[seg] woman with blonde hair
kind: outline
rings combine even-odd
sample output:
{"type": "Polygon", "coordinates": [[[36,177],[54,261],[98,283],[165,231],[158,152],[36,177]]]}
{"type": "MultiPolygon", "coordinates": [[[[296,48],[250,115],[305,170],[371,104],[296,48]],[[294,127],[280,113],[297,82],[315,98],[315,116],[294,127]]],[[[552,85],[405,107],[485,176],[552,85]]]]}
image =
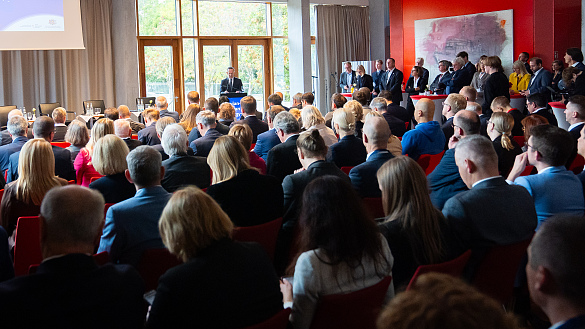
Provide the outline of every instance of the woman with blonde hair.
{"type": "Polygon", "coordinates": [[[54,187],[67,185],[67,181],[59,177],[55,176],[55,164],[54,155],[50,143],[43,139],[31,139],[22,146],[18,161],[18,179],[6,185],[0,204],[0,217],[2,225],[10,237],[15,230],[18,218],[24,216],[36,216],[39,214],[42,201],[47,191],[54,187]]]}
{"type": "Polygon", "coordinates": [[[325,125],[325,120],[320,111],[315,107],[310,105],[303,108],[301,112],[302,123],[302,127],[308,131],[313,129],[318,130],[323,139],[328,147],[338,142],[338,140],[333,130],[325,125]]]}
{"type": "Polygon", "coordinates": [[[266,162],[253,151],[249,149],[251,148],[253,137],[253,133],[250,127],[246,124],[236,124],[229,131],[228,135],[236,138],[244,147],[244,149],[248,150],[249,158],[249,163],[251,167],[258,169],[261,174],[266,175],[266,162]]]}
{"type": "Polygon", "coordinates": [[[509,90],[510,94],[519,94],[519,92],[527,89],[531,79],[531,75],[528,73],[524,64],[522,61],[515,61],[513,64],[513,72],[510,74],[509,79],[510,86],[509,90]]]}
{"type": "Polygon", "coordinates": [[[257,169],[251,167],[249,163],[249,153],[239,141],[234,136],[220,136],[215,142],[207,158],[207,162],[213,172],[212,185],[207,188],[207,193],[217,201],[236,226],[251,226],[266,223],[282,216],[283,195],[282,186],[278,180],[272,176],[261,175],[257,169]],[[242,212],[242,205],[246,206],[246,210],[242,212]]]}
{"type": "Polygon", "coordinates": [[[211,197],[196,187],[190,186],[175,192],[163,210],[159,223],[159,230],[163,242],[170,252],[184,262],[168,271],[159,279],[157,291],[148,319],[147,328],[183,328],[195,325],[202,328],[240,328],[263,322],[282,310],[282,304],[278,278],[270,260],[261,246],[255,243],[236,242],[231,239],[233,227],[229,217],[211,197]],[[229,310],[229,316],[226,316],[225,310],[229,310]]]}
{"type": "Polygon", "coordinates": [[[446,230],[446,225],[443,215],[433,205],[430,199],[426,175],[420,166],[410,158],[403,155],[389,160],[377,171],[377,177],[382,195],[382,202],[386,216],[383,223],[379,225],[381,231],[387,240],[395,260],[393,270],[393,281],[396,289],[405,288],[418,266],[422,265],[439,263],[445,260],[445,245],[443,235],[446,230]]]}
{"type": "Polygon", "coordinates": [[[71,144],[67,149],[70,151],[72,164],[82,148],[86,146],[90,138],[89,131],[85,123],[79,120],[72,120],[67,129],[65,136],[65,141],[71,144]]]}
{"type": "Polygon", "coordinates": [[[185,130],[188,136],[192,129],[196,129],[196,118],[197,114],[201,111],[200,105],[194,103],[189,105],[183,114],[183,116],[180,122],[179,123],[185,130]]]}
{"type": "Polygon", "coordinates": [[[85,147],[81,149],[74,162],[74,167],[76,171],[76,176],[77,184],[88,187],[93,177],[102,177],[94,168],[92,162],[93,151],[96,143],[99,139],[108,134],[115,134],[114,122],[110,119],[102,118],[95,123],[91,131],[91,138],[85,147]]]}
{"type": "Polygon", "coordinates": [[[479,91],[483,90],[485,82],[489,76],[485,71],[485,65],[484,61],[486,60],[488,56],[484,55],[482,55],[476,65],[476,71],[473,76],[471,83],[472,87],[479,91]]]}
{"type": "Polygon", "coordinates": [[[371,91],[375,90],[374,89],[372,76],[366,73],[364,66],[360,64],[360,65],[357,66],[356,75],[356,83],[355,90],[357,90],[361,88],[366,87],[371,91]]]}
{"type": "Polygon", "coordinates": [[[516,156],[523,152],[521,148],[512,137],[511,131],[512,131],[514,124],[514,119],[511,114],[504,112],[494,112],[488,121],[487,128],[487,133],[492,142],[498,157],[498,168],[502,177],[507,177],[514,164],[516,156]]]}
{"type": "Polygon", "coordinates": [[[351,167],[361,164],[366,160],[367,152],[362,140],[354,136],[355,120],[354,112],[344,106],[344,108],[338,109],[333,113],[332,123],[339,136],[339,141],[331,146],[327,154],[327,162],[333,162],[339,169],[346,166],[351,167]]]}
{"type": "Polygon", "coordinates": [[[136,192],[135,186],[126,179],[125,170],[128,169],[126,158],[129,152],[129,148],[125,142],[117,136],[111,134],[105,136],[98,140],[94,148],[92,159],[94,169],[100,174],[104,176],[89,184],[89,188],[98,190],[103,196],[106,203],[116,203],[130,198],[134,196],[136,192]]]}
{"type": "Polygon", "coordinates": [[[223,124],[229,127],[233,122],[235,118],[235,110],[234,106],[230,103],[228,102],[224,102],[226,103],[223,103],[219,106],[218,121],[223,124]]]}
{"type": "MultiPolygon", "coordinates": [[[[352,100],[344,104],[346,105],[342,108],[350,110],[353,114],[355,118],[354,133],[355,137],[362,139],[362,131],[364,122],[362,120],[364,117],[364,110],[362,106],[358,101],[352,100]]],[[[341,135],[339,138],[341,139],[341,135]]]]}

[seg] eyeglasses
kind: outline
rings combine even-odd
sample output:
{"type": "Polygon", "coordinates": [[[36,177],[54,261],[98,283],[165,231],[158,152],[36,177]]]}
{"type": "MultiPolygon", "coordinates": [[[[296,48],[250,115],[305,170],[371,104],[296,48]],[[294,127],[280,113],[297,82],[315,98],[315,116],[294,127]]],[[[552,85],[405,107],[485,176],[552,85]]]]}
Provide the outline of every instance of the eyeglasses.
{"type": "Polygon", "coordinates": [[[442,103],[443,106],[447,105],[448,106],[452,106],[444,101],[442,103]]]}
{"type": "Polygon", "coordinates": [[[537,149],[533,146],[527,143],[526,142],[527,147],[531,148],[533,151],[537,151],[537,149]]]}

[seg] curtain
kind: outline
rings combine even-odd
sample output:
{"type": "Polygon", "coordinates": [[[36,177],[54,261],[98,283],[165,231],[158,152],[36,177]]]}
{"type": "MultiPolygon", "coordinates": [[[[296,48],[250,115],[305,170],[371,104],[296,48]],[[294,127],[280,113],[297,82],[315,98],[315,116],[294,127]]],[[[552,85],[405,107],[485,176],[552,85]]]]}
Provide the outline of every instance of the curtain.
{"type": "Polygon", "coordinates": [[[319,77],[318,93],[320,110],[324,113],[328,111],[331,105],[329,100],[332,94],[339,91],[337,87],[340,74],[343,70],[342,62],[347,61],[361,61],[370,59],[369,7],[353,6],[325,5],[315,5],[317,26],[316,41],[316,47],[319,77]]]}
{"type": "Polygon", "coordinates": [[[60,102],[68,111],[83,112],[83,100],[100,99],[104,100],[106,105],[114,104],[115,98],[115,89],[113,65],[112,36],[112,0],[81,0],[80,3],[85,50],[45,50],[23,51],[0,51],[0,105],[10,105],[25,106],[28,111],[42,103],[60,102]]]}

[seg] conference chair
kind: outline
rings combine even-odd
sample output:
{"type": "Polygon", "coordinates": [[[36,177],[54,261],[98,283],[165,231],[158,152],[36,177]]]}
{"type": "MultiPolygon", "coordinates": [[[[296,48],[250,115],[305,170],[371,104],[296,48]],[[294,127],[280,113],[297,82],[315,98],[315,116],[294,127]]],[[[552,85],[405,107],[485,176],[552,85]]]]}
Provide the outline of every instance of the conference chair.
{"type": "Polygon", "coordinates": [[[572,162],[568,169],[568,170],[573,171],[574,174],[576,175],[580,174],[583,170],[585,165],[585,157],[584,159],[582,155],[577,154],[575,158],[572,162]]]}
{"type": "Polygon", "coordinates": [[[467,250],[466,252],[454,259],[449,261],[437,264],[424,265],[420,265],[415,272],[408,285],[406,290],[410,290],[415,283],[418,278],[419,277],[424,274],[434,272],[446,274],[459,278],[462,274],[464,269],[468,262],[471,255],[471,250],[467,250]]]}
{"type": "Polygon", "coordinates": [[[38,109],[36,113],[36,117],[45,116],[50,116],[51,118],[53,110],[58,107],[61,107],[61,105],[58,101],[54,103],[41,103],[38,105],[38,109]]]}
{"type": "Polygon", "coordinates": [[[233,231],[233,240],[244,242],[257,242],[265,249],[271,260],[274,260],[274,254],[275,254],[277,238],[279,233],[282,222],[282,218],[279,218],[272,221],[258,225],[246,227],[235,227],[233,231]]]}
{"type": "Polygon", "coordinates": [[[435,168],[440,162],[443,156],[445,151],[443,151],[439,153],[434,155],[427,154],[423,154],[418,158],[417,162],[422,168],[425,172],[426,175],[429,175],[435,168]]]}
{"type": "Polygon", "coordinates": [[[83,104],[84,114],[86,114],[88,109],[90,108],[90,103],[92,107],[93,106],[94,110],[95,108],[99,108],[101,109],[101,113],[104,113],[105,109],[105,104],[103,100],[85,100],[87,101],[83,101],[83,104]]]}
{"type": "Polygon", "coordinates": [[[148,249],[143,252],[141,259],[137,267],[137,269],[145,283],[145,291],[156,290],[159,278],[169,269],[182,263],[177,257],[173,255],[165,248],[161,248],[159,249],[148,249]]]}
{"type": "Polygon", "coordinates": [[[30,266],[34,264],[40,264],[42,260],[42,256],[40,244],[40,220],[38,216],[31,216],[27,217],[19,217],[16,229],[14,251],[14,266],[15,276],[19,276],[27,274],[30,266]]]}
{"type": "Polygon", "coordinates": [[[318,303],[310,328],[315,329],[335,328],[338,329],[352,329],[356,328],[367,329],[376,329],[376,320],[384,302],[392,277],[388,276],[383,279],[375,285],[351,293],[320,296],[318,303]]]}
{"type": "Polygon", "coordinates": [[[8,105],[6,106],[0,106],[0,126],[2,130],[6,128],[8,120],[8,113],[13,110],[17,108],[17,106],[13,105],[8,105]]]}
{"type": "Polygon", "coordinates": [[[520,147],[524,146],[525,142],[525,137],[523,136],[513,136],[513,139],[517,142],[520,147]]]}
{"type": "Polygon", "coordinates": [[[288,328],[289,322],[289,317],[291,312],[291,308],[287,308],[280,311],[272,317],[265,321],[261,323],[243,328],[244,329],[284,329],[288,328]]]}

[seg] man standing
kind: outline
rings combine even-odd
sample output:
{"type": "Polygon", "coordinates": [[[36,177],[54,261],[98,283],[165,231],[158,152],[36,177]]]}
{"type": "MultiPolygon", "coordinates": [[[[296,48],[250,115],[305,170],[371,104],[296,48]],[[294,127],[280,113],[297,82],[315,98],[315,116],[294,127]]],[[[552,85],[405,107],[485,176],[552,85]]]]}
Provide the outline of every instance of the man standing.
{"type": "Polygon", "coordinates": [[[220,89],[220,93],[229,93],[234,92],[238,93],[243,92],[243,86],[242,81],[238,78],[234,76],[236,70],[232,67],[228,67],[227,72],[228,77],[222,80],[221,83],[220,89]]]}
{"type": "Polygon", "coordinates": [[[530,56],[528,52],[521,52],[519,56],[518,55],[518,60],[522,62],[525,66],[526,69],[528,73],[532,75],[533,72],[532,71],[528,62],[529,62],[529,60],[530,56]]]}
{"type": "Polygon", "coordinates": [[[381,80],[384,74],[383,65],[383,61],[381,60],[376,60],[376,65],[375,63],[376,70],[371,74],[373,81],[374,85],[374,89],[371,93],[375,96],[377,96],[380,91],[380,88],[381,80]]]}
{"type": "Polygon", "coordinates": [[[529,84],[528,89],[519,93],[527,97],[530,95],[538,93],[544,94],[547,101],[550,97],[550,93],[547,88],[547,87],[551,85],[552,79],[552,74],[542,67],[542,58],[535,57],[530,60],[530,69],[534,72],[531,76],[531,80],[529,84]]]}
{"type": "Polygon", "coordinates": [[[436,94],[445,94],[446,88],[446,82],[451,79],[451,74],[448,70],[450,66],[449,61],[445,60],[441,60],[438,66],[440,73],[436,76],[434,80],[429,87],[432,92],[436,94]]]}
{"type": "Polygon", "coordinates": [[[347,93],[351,92],[351,89],[353,85],[356,81],[356,74],[354,70],[352,70],[352,65],[349,61],[344,64],[345,71],[340,74],[339,86],[341,89],[343,93],[347,93]]]}
{"type": "Polygon", "coordinates": [[[402,100],[402,85],[404,77],[402,72],[395,67],[395,60],[392,58],[388,58],[386,62],[387,70],[381,79],[380,90],[390,90],[392,97],[392,102],[399,105],[402,100]]]}
{"type": "Polygon", "coordinates": [[[476,71],[476,68],[474,64],[469,61],[469,56],[467,52],[463,51],[459,52],[456,56],[457,58],[461,58],[464,62],[464,64],[462,68],[463,69],[467,72],[467,80],[464,81],[462,86],[466,86],[471,84],[472,78],[476,71]]]}
{"type": "MultiPolygon", "coordinates": [[[[428,81],[429,77],[429,72],[426,68],[422,67],[424,66],[424,59],[421,57],[415,59],[415,65],[419,67],[423,70],[423,74],[422,77],[428,81]]],[[[412,77],[412,74],[411,75],[412,77]]]]}
{"type": "Polygon", "coordinates": [[[156,106],[158,111],[159,109],[159,114],[160,118],[162,118],[168,116],[172,117],[178,124],[179,120],[179,115],[177,112],[173,111],[168,111],[168,106],[167,99],[163,96],[159,96],[156,100],[156,106]]]}
{"type": "Polygon", "coordinates": [[[253,143],[256,143],[258,135],[268,130],[268,124],[262,121],[258,118],[256,114],[257,106],[257,102],[253,96],[247,96],[242,98],[240,102],[242,113],[244,117],[243,119],[233,122],[230,126],[230,128],[236,124],[246,124],[252,129],[253,135],[253,143]]]}
{"type": "Polygon", "coordinates": [[[446,89],[446,94],[458,93],[462,87],[469,85],[472,79],[472,74],[470,77],[468,70],[464,69],[465,61],[460,57],[456,57],[453,62],[453,67],[454,71],[451,75],[451,79],[445,83],[446,89]]]}

